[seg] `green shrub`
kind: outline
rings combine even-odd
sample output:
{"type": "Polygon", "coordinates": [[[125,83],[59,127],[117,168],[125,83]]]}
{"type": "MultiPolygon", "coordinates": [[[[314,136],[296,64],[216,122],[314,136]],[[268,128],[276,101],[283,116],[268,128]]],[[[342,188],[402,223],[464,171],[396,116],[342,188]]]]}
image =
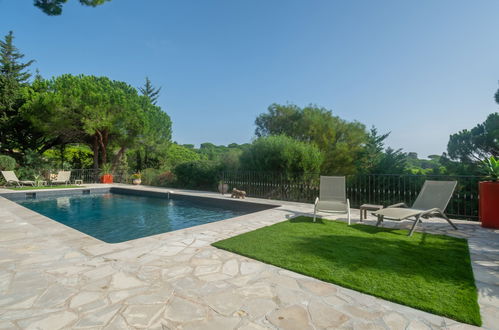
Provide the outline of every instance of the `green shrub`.
{"type": "Polygon", "coordinates": [[[15,159],[9,156],[5,155],[0,155],[0,170],[5,171],[9,171],[14,170],[16,166],[16,162],[15,159]]]}
{"type": "Polygon", "coordinates": [[[220,159],[220,163],[222,170],[226,171],[227,170],[231,171],[230,170],[234,171],[239,169],[241,164],[240,162],[241,154],[244,152],[240,149],[228,149],[225,153],[221,154],[220,159]]]}
{"type": "Polygon", "coordinates": [[[197,161],[201,159],[201,156],[195,151],[184,146],[176,144],[171,144],[168,148],[166,154],[166,158],[164,162],[162,167],[173,168],[182,163],[197,161]]]}
{"type": "Polygon", "coordinates": [[[64,150],[64,161],[61,167],[61,148],[53,148],[48,150],[43,153],[43,157],[49,161],[53,165],[51,166],[56,168],[75,169],[88,169],[92,168],[93,164],[93,152],[88,146],[84,145],[68,145],[64,150]]]}
{"type": "Polygon", "coordinates": [[[176,166],[173,171],[176,177],[176,182],[177,186],[188,188],[213,190],[216,189],[217,183],[219,179],[220,171],[220,165],[216,162],[208,160],[199,160],[199,161],[183,163],[176,166]]]}
{"type": "Polygon", "coordinates": [[[166,187],[170,187],[175,185],[175,178],[174,174],[170,171],[163,170],[151,168],[148,168],[143,170],[140,174],[141,178],[143,184],[148,185],[166,187]]]}
{"type": "Polygon", "coordinates": [[[172,186],[175,184],[176,180],[176,178],[174,174],[170,171],[163,171],[157,178],[159,187],[160,186],[164,186],[165,187],[172,186]]]}
{"type": "Polygon", "coordinates": [[[158,185],[159,177],[162,172],[161,170],[152,168],[149,168],[145,169],[141,172],[142,178],[141,177],[142,183],[142,184],[147,185],[159,186],[158,185]]]}
{"type": "Polygon", "coordinates": [[[24,180],[33,180],[37,177],[42,177],[46,179],[49,177],[50,173],[54,170],[50,163],[42,156],[36,152],[32,151],[25,152],[23,165],[18,169],[16,173],[19,179],[24,180]]]}
{"type": "Polygon", "coordinates": [[[323,158],[319,149],[314,145],[298,141],[283,135],[264,137],[255,140],[249,148],[245,150],[241,156],[241,167],[246,170],[263,171],[275,171],[284,174],[309,173],[319,173],[323,158]]]}

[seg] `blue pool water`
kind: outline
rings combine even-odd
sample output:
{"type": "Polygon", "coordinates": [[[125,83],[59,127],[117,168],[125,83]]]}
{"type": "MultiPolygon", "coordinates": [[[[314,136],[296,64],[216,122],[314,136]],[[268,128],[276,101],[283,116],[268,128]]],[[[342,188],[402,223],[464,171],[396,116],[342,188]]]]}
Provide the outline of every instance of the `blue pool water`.
{"type": "Polygon", "coordinates": [[[110,193],[57,197],[50,197],[21,201],[17,203],[75,229],[108,243],[116,243],[162,233],[217,221],[249,213],[248,211],[235,211],[204,204],[199,205],[191,201],[110,193]]]}

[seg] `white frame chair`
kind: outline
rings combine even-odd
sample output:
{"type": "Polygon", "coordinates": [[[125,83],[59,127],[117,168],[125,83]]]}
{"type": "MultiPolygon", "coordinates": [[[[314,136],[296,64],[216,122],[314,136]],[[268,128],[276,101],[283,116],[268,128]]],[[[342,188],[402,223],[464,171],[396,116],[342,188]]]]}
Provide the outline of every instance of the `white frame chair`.
{"type": "Polygon", "coordinates": [[[66,185],[70,183],[71,171],[59,171],[56,179],[51,181],[51,184],[66,184],[66,185]]]}
{"type": "Polygon", "coordinates": [[[346,178],[343,176],[320,176],[320,190],[319,197],[316,198],[314,205],[314,216],[313,220],[315,223],[317,212],[336,213],[347,213],[348,225],[350,225],[351,221],[350,205],[349,200],[346,196],[346,178]]]}

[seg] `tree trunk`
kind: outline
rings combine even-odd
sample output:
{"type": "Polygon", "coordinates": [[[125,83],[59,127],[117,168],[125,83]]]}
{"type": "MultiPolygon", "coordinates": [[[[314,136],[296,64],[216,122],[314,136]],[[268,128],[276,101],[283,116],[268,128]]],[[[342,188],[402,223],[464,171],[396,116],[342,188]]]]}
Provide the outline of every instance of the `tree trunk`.
{"type": "Polygon", "coordinates": [[[104,154],[104,158],[103,162],[106,163],[107,161],[107,153],[108,137],[109,133],[106,129],[103,133],[103,149],[105,150],[104,154]]]}
{"type": "Polygon", "coordinates": [[[96,171],[99,167],[99,162],[98,164],[99,158],[99,143],[98,138],[99,140],[97,133],[94,134],[92,149],[93,153],[93,166],[96,171]]]}
{"type": "Polygon", "coordinates": [[[96,130],[96,131],[98,138],[98,142],[100,146],[101,152],[101,162],[102,164],[106,164],[107,162],[107,150],[106,148],[108,140],[108,134],[107,130],[101,132],[98,130],[96,130]]]}
{"type": "Polygon", "coordinates": [[[61,159],[60,157],[61,165],[61,169],[64,169],[65,154],[65,150],[66,148],[65,144],[61,144],[60,147],[60,152],[61,156],[60,154],[61,159]]]}
{"type": "Polygon", "coordinates": [[[113,171],[115,171],[117,167],[120,163],[123,156],[126,150],[126,147],[122,146],[116,155],[115,162],[114,160],[113,167],[113,171]]]}
{"type": "Polygon", "coordinates": [[[142,171],[142,158],[140,150],[137,150],[136,153],[136,172],[138,172],[142,171]]]}
{"type": "Polygon", "coordinates": [[[37,153],[41,155],[46,151],[52,148],[53,147],[58,145],[62,141],[58,138],[56,138],[48,142],[37,142],[38,145],[44,144],[43,145],[41,148],[37,149],[37,153]]]}

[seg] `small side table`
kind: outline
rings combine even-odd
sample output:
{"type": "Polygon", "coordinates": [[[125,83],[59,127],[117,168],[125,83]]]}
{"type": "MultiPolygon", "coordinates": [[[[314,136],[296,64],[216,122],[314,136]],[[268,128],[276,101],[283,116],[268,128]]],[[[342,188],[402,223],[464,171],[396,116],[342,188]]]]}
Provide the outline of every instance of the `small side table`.
{"type": "Polygon", "coordinates": [[[77,180],[74,180],[74,184],[77,185],[82,185],[83,184],[83,180],[79,179],[75,179],[77,180]]]}
{"type": "Polygon", "coordinates": [[[384,206],[382,205],[368,204],[364,204],[360,206],[360,220],[362,223],[362,220],[367,218],[367,211],[376,211],[382,209],[383,209],[384,206]]]}

